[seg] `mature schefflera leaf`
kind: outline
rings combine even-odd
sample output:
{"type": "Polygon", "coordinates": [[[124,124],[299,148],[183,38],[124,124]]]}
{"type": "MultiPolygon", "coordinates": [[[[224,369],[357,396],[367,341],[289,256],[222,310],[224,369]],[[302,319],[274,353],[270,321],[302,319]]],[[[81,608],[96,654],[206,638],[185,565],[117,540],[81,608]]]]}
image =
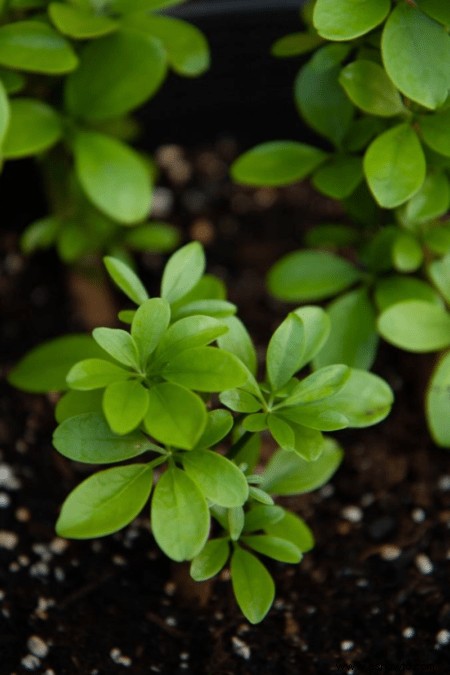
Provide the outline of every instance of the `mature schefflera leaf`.
{"type": "Polygon", "coordinates": [[[304,333],[303,322],[295,313],[291,313],[280,325],[276,330],[270,340],[267,350],[267,373],[270,384],[274,391],[280,390],[291,378],[297,371],[302,358],[304,345],[303,339],[304,333]]]}
{"type": "Polygon", "coordinates": [[[430,115],[418,115],[418,122],[422,137],[425,143],[434,151],[446,157],[450,157],[450,109],[446,109],[430,115]]]}
{"type": "Polygon", "coordinates": [[[155,352],[153,362],[160,362],[168,361],[179,352],[196,347],[205,346],[219,337],[228,331],[227,325],[223,322],[211,317],[198,315],[200,316],[191,316],[177,321],[168,328],[161,339],[155,352]]]}
{"type": "Polygon", "coordinates": [[[142,283],[135,273],[122,261],[107,255],[103,260],[106,268],[110,276],[119,289],[136,304],[140,305],[148,299],[148,295],[146,290],[142,283]]]}
{"type": "Polygon", "coordinates": [[[414,235],[409,232],[401,231],[394,239],[391,253],[393,264],[396,270],[406,273],[416,271],[421,266],[423,259],[423,252],[421,244],[414,235]]]}
{"type": "Polygon", "coordinates": [[[304,337],[304,345],[302,357],[299,368],[309,363],[321,350],[329,338],[331,323],[328,315],[321,307],[313,306],[304,306],[293,311],[303,321],[304,337]]]}
{"type": "Polygon", "coordinates": [[[132,374],[130,371],[120,367],[109,361],[97,358],[93,358],[80,361],[73,366],[67,375],[66,381],[70,388],[80,390],[88,390],[102,388],[117,381],[121,381],[129,379],[132,374]]]}
{"type": "Polygon", "coordinates": [[[255,375],[257,366],[257,358],[256,351],[251,338],[244,324],[234,315],[229,317],[224,317],[220,322],[228,328],[223,334],[219,336],[217,343],[220,348],[224,350],[232,353],[240,359],[253,375],[255,375]]]}
{"type": "Polygon", "coordinates": [[[322,400],[337,393],[344,385],[350,376],[352,370],[344,364],[334,364],[319,369],[302,380],[291,390],[290,394],[283,402],[283,406],[289,406],[296,405],[300,403],[308,403],[322,400]]]}
{"type": "Polygon", "coordinates": [[[27,20],[25,21],[17,21],[0,27],[0,65],[15,69],[51,75],[60,75],[74,70],[78,64],[78,59],[69,42],[50,27],[42,21],[27,20]]]}
{"type": "Polygon", "coordinates": [[[104,352],[89,335],[79,335],[69,335],[49,341],[35,348],[25,355],[13,369],[8,376],[8,380],[13,386],[28,392],[41,393],[52,391],[61,391],[67,389],[66,377],[71,368],[82,359],[88,357],[94,358],[104,356],[104,352]]]}
{"type": "Polygon", "coordinates": [[[74,416],[65,420],[56,428],[53,438],[53,445],[60,453],[69,459],[80,462],[91,464],[106,464],[118,462],[136,457],[148,450],[151,446],[144,434],[138,431],[131,432],[125,436],[119,435],[112,431],[102,414],[89,412],[74,416]]]}
{"type": "Polygon", "coordinates": [[[207,415],[205,407],[200,397],[187,389],[176,384],[167,382],[157,384],[150,389],[148,395],[148,411],[144,421],[147,432],[160,442],[180,448],[188,450],[194,447],[204,431],[207,420],[207,415]]]}
{"type": "Polygon", "coordinates": [[[273,437],[280,447],[296,453],[307,461],[316,461],[321,454],[324,446],[323,436],[320,431],[303,426],[289,420],[283,419],[281,410],[280,413],[272,413],[267,416],[268,426],[273,437]]]}
{"type": "Polygon", "coordinates": [[[90,477],[73,490],[65,501],[56,525],[56,531],[60,536],[77,539],[93,538],[107,535],[119,530],[131,522],[140,512],[149,498],[152,487],[152,470],[148,465],[142,464],[116,467],[99,472],[90,477]]]}
{"type": "Polygon", "coordinates": [[[171,304],[181,299],[189,293],[194,288],[201,278],[204,272],[205,266],[205,258],[202,246],[196,240],[182,247],[171,256],[164,269],[161,284],[161,296],[171,304]]]}
{"type": "Polygon", "coordinates": [[[428,425],[434,441],[440,446],[450,448],[450,418],[449,414],[450,394],[450,353],[447,353],[439,362],[432,376],[427,390],[426,401],[426,408],[428,425]]]}
{"type": "Polygon", "coordinates": [[[402,1],[392,12],[387,21],[383,32],[381,45],[383,61],[388,75],[395,85],[404,95],[427,108],[436,109],[446,101],[450,84],[450,38],[445,28],[415,7],[402,1]]]}
{"type": "Polygon", "coordinates": [[[290,541],[298,547],[302,553],[306,552],[312,549],[314,545],[314,538],[310,529],[302,519],[289,511],[285,511],[283,517],[276,521],[268,523],[264,526],[264,530],[269,534],[290,541]]]}
{"type": "Polygon", "coordinates": [[[303,179],[326,160],[327,155],[317,148],[294,141],[272,141],[260,145],[246,152],[235,161],[231,170],[231,175],[236,182],[253,186],[282,186],[289,185],[303,179]]]}
{"type": "Polygon", "coordinates": [[[197,449],[209,448],[214,446],[227,436],[233,427],[234,421],[232,415],[226,410],[219,409],[208,412],[206,427],[196,444],[197,449]]]}
{"type": "Polygon", "coordinates": [[[103,398],[103,411],[108,422],[112,430],[119,434],[126,434],[134,430],[141,422],[146,414],[149,404],[149,394],[147,389],[138,381],[127,380],[112,383],[106,387],[103,398]]]}
{"type": "Polygon", "coordinates": [[[428,273],[431,279],[446,301],[450,304],[450,253],[449,253],[441,259],[431,262],[428,267],[428,273]]]}
{"type": "Polygon", "coordinates": [[[378,320],[378,329],[383,338],[396,346],[411,352],[429,352],[447,348],[450,344],[450,313],[443,308],[422,300],[408,300],[391,306],[381,314],[378,320]]]}
{"type": "Polygon", "coordinates": [[[446,26],[450,26],[450,5],[447,3],[443,3],[442,0],[416,0],[416,3],[422,11],[432,18],[446,26]]]}
{"type": "Polygon", "coordinates": [[[377,202],[384,208],[394,208],[409,200],[421,187],[426,177],[426,160],[420,143],[414,130],[405,122],[386,131],[375,139],[368,148],[364,158],[364,169],[368,184],[377,202]]]}
{"type": "Polygon", "coordinates": [[[131,328],[131,335],[137,346],[139,354],[139,358],[143,368],[145,368],[149,357],[156,348],[168,326],[170,322],[170,306],[163,298],[153,298],[144,301],[137,310],[133,318],[131,328]]]}
{"type": "Polygon", "coordinates": [[[444,172],[435,171],[427,176],[421,188],[408,202],[404,208],[404,216],[407,222],[414,225],[428,222],[448,212],[450,200],[450,188],[449,181],[444,172]]]}
{"type": "Polygon", "coordinates": [[[184,351],[176,356],[162,368],[161,374],[165,379],[191,389],[207,392],[218,392],[242,386],[249,376],[247,369],[233,354],[211,347],[199,347],[184,351]]]}
{"type": "Polygon", "coordinates": [[[139,368],[139,360],[136,342],[128,332],[121,329],[99,327],[95,329],[92,334],[97,344],[107,352],[111,356],[122,364],[132,368],[139,368]]]}
{"type": "Polygon", "coordinates": [[[203,550],[192,561],[190,568],[190,576],[196,581],[203,581],[211,578],[220,572],[226,563],[229,556],[229,544],[228,540],[224,538],[209,540],[203,550]]]}
{"type": "Polygon", "coordinates": [[[43,102],[27,98],[21,98],[10,101],[10,118],[3,144],[2,156],[6,159],[16,159],[37,154],[51,148],[62,136],[63,131],[61,119],[55,110],[43,102]]]}
{"type": "Polygon", "coordinates": [[[194,481],[183,471],[172,466],[162,475],[154,490],[151,508],[151,524],[153,535],[159,546],[168,557],[176,561],[191,560],[201,552],[204,547],[208,537],[210,524],[210,517],[206,499],[194,481]]]}
{"type": "Polygon", "coordinates": [[[119,14],[124,15],[131,13],[148,10],[152,11],[172,7],[183,3],[186,0],[111,0],[110,4],[111,9],[119,14]]]}
{"type": "Polygon", "coordinates": [[[389,13],[391,0],[318,0],[315,6],[313,17],[315,27],[323,38],[336,41],[354,39],[370,31],[381,23],[389,13]]]}
{"type": "Polygon", "coordinates": [[[7,131],[10,120],[10,105],[8,97],[6,88],[2,80],[0,78],[0,149],[7,131]]]}
{"type": "Polygon", "coordinates": [[[257,552],[261,554],[279,561],[287,563],[295,564],[300,562],[302,558],[302,553],[296,545],[288,540],[271,535],[249,535],[241,537],[242,542],[257,552]]]}
{"type": "Polygon", "coordinates": [[[218,453],[208,450],[194,450],[183,455],[182,460],[186,472],[197,484],[208,500],[217,505],[229,508],[241,506],[246,502],[249,492],[247,481],[241,470],[233,463],[218,453]]]}
{"type": "Polygon", "coordinates": [[[102,414],[103,409],[102,406],[103,390],[82,391],[70,390],[63,395],[59,400],[55,408],[55,418],[59,425],[69,418],[86,413],[95,413],[102,414]]]}
{"type": "Polygon", "coordinates": [[[360,59],[344,67],[339,76],[339,81],[354,104],[367,113],[383,117],[388,117],[400,114],[404,108],[400,94],[382,67],[374,62],[360,59]]]}
{"type": "Polygon", "coordinates": [[[301,55],[309,52],[315,49],[323,41],[321,37],[315,33],[301,32],[296,32],[284,36],[276,41],[271,48],[271,54],[278,58],[286,58],[301,55]]]}
{"type": "Polygon", "coordinates": [[[262,621],[272,605],[275,595],[275,586],[271,576],[263,564],[252,554],[237,545],[231,559],[231,577],[234,595],[241,610],[250,623],[256,624],[262,621]]]}
{"type": "Polygon", "coordinates": [[[421,300],[442,306],[442,300],[437,292],[428,284],[420,279],[411,276],[399,275],[390,276],[382,278],[376,283],[374,296],[376,305],[380,312],[397,303],[408,300],[421,300]]]}
{"type": "Polygon", "coordinates": [[[140,156],[132,149],[120,141],[100,133],[91,131],[77,131],[72,144],[75,160],[76,173],[80,183],[87,196],[100,211],[115,220],[127,225],[143,220],[148,214],[150,207],[152,195],[150,174],[140,156]]]}
{"type": "Polygon", "coordinates": [[[350,155],[337,155],[314,173],[312,180],[313,185],[318,191],[327,196],[337,199],[343,199],[350,196],[362,181],[364,177],[361,158],[350,155]]]}
{"type": "Polygon", "coordinates": [[[51,2],[48,8],[48,12],[51,20],[59,32],[72,38],[81,40],[86,39],[97,38],[113,32],[118,29],[119,24],[109,17],[94,13],[83,6],[70,5],[59,2],[51,2]]]}
{"type": "Polygon", "coordinates": [[[65,90],[65,101],[68,111],[75,116],[90,120],[100,120],[114,118],[124,114],[139,106],[156,93],[166,74],[166,58],[164,50],[158,40],[132,31],[121,30],[113,34],[97,39],[85,46],[80,56],[80,66],[66,79],[65,90]]]}
{"type": "Polygon", "coordinates": [[[289,254],[277,262],[271,269],[268,276],[268,284],[270,292],[279,299],[291,302],[298,301],[312,301],[321,300],[336,294],[352,285],[361,278],[360,272],[347,260],[327,252],[306,250],[306,251],[299,250],[289,254]]]}

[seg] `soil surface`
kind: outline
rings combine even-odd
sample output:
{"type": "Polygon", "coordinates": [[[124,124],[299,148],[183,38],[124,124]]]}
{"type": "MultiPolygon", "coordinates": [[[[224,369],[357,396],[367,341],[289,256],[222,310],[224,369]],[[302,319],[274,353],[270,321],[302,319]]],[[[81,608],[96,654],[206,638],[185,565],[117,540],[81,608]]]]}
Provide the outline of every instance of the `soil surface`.
{"type": "MultiPolygon", "coordinates": [[[[71,542],[56,538],[53,527],[63,498],[86,474],[86,468],[63,459],[51,447],[53,397],[33,396],[14,391],[2,379],[0,405],[0,675],[33,672],[49,675],[181,674],[206,675],[369,673],[449,673],[450,648],[450,458],[448,452],[433,446],[426,431],[421,394],[431,360],[403,354],[383,346],[376,368],[392,385],[398,398],[390,418],[374,428],[337,434],[345,449],[345,460],[330,484],[318,492],[285,501],[311,525],[317,544],[299,566],[270,564],[277,587],[276,603],[262,625],[250,626],[236,607],[226,573],[209,586],[186,582],[187,567],[171,564],[157,549],[150,534],[147,513],[119,534],[95,541],[71,542]]],[[[264,289],[264,274],[277,257],[300,244],[303,230],[316,222],[340,218],[333,205],[315,196],[305,185],[282,190],[251,190],[229,185],[226,169],[237,150],[233,141],[222,139],[213,146],[187,153],[176,147],[163,147],[157,152],[164,187],[157,191],[154,216],[179,224],[186,239],[199,238],[206,246],[210,271],[223,277],[261,352],[287,307],[270,299],[264,289]]],[[[74,310],[64,269],[51,252],[27,260],[18,252],[18,232],[3,230],[0,294],[2,309],[1,349],[4,375],[21,354],[44,339],[83,329],[83,314],[74,310]]],[[[163,257],[145,254],[139,265],[149,289],[156,293],[163,257]]]]}

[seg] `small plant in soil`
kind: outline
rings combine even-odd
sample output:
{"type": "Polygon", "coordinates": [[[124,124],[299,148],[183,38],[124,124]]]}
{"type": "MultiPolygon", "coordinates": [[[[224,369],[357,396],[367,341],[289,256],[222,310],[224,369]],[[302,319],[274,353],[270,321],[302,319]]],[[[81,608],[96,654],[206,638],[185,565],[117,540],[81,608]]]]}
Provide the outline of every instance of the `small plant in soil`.
{"type": "Polygon", "coordinates": [[[351,427],[366,427],[381,421],[391,409],[392,393],[388,385],[376,375],[340,364],[328,365],[308,375],[302,370],[319,354],[329,339],[330,321],[323,309],[311,305],[294,310],[281,323],[269,341],[263,378],[258,377],[256,353],[247,330],[235,314],[237,308],[225,299],[225,288],[218,278],[204,273],[205,261],[201,244],[193,242],[178,250],[169,260],[162,275],[161,296],[150,298],[136,274],[119,259],[108,257],[104,260],[111,278],[136,307],[118,315],[129,329],[96,328],[91,335],[61,337],[30,352],[11,373],[10,382],[30,391],[65,390],[56,407],[55,448],[68,459],[94,465],[116,464],[85,479],[65,500],[56,527],[60,536],[79,539],[109,535],[130,523],[150,500],[151,532],[162,551],[174,561],[190,561],[190,574],[197,582],[216,576],[229,563],[233,590],[242,612],[252,624],[263,620],[275,596],[274,580],[259,556],[296,565],[313,545],[313,535],[300,517],[274,501],[274,497],[299,494],[315,490],[327,482],[341,463],[342,451],[337,442],[323,433],[351,427]]]}
{"type": "Polygon", "coordinates": [[[178,233],[166,223],[148,221],[156,170],[151,158],[131,146],[139,134],[139,126],[130,114],[156,95],[171,68],[179,75],[190,77],[202,74],[209,66],[209,47],[200,31],[186,22],[154,12],[179,4],[185,0],[78,0],[59,2],[10,0],[1,3],[0,50],[0,145],[2,159],[7,161],[36,156],[48,199],[50,213],[27,226],[21,241],[23,250],[28,253],[55,245],[63,261],[71,263],[100,252],[126,257],[129,250],[169,251],[178,243],[178,233]]]}
{"type": "MultiPolygon", "coordinates": [[[[314,187],[325,196],[339,201],[347,215],[345,223],[326,223],[309,231],[304,239],[309,250],[294,251],[276,263],[267,278],[271,293],[286,302],[315,302],[334,298],[326,309],[332,325],[331,338],[312,362],[315,369],[337,362],[364,369],[373,367],[380,337],[402,349],[418,353],[447,351],[450,345],[450,241],[449,210],[450,132],[449,81],[450,65],[450,9],[447,0],[382,1],[318,0],[306,4],[302,13],[308,29],[279,39],[272,48],[276,57],[300,56],[313,51],[313,55],[301,66],[294,87],[295,101],[300,115],[310,127],[326,141],[315,146],[293,141],[273,141],[249,150],[236,161],[231,171],[236,181],[253,186],[285,186],[309,176],[314,187]]],[[[450,447],[449,399],[450,355],[444,352],[433,372],[426,395],[426,410],[429,428],[435,442],[442,447],[450,447]]]]}

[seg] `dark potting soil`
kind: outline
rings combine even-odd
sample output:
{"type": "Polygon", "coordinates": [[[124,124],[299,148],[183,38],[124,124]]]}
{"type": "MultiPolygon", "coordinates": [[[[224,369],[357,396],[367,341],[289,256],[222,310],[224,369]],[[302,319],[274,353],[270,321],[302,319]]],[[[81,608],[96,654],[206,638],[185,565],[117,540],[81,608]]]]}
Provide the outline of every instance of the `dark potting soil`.
{"type": "MultiPolygon", "coordinates": [[[[238,611],[226,573],[212,584],[187,583],[187,566],[173,565],[158,551],[150,535],[147,513],[117,535],[93,541],[65,541],[54,536],[54,523],[63,498],[87,473],[86,468],[63,459],[51,447],[53,397],[27,395],[13,390],[2,379],[0,411],[0,675],[31,672],[61,675],[106,675],[126,672],[207,675],[369,673],[449,673],[450,637],[450,458],[447,451],[434,447],[427,434],[422,408],[422,391],[431,359],[402,354],[384,345],[376,367],[394,388],[398,400],[388,420],[370,429],[337,434],[345,448],[345,461],[329,485],[315,493],[284,500],[312,526],[317,544],[299,566],[269,564],[277,585],[277,602],[263,623],[252,627],[238,611]]],[[[199,238],[206,246],[210,271],[223,277],[261,351],[287,307],[269,298],[264,289],[264,273],[281,254],[299,245],[305,228],[316,222],[340,218],[333,205],[315,195],[304,185],[282,190],[252,190],[229,185],[226,168],[236,152],[233,142],[224,138],[213,147],[185,154],[177,147],[162,147],[158,153],[164,187],[157,192],[154,215],[179,224],[186,238],[199,238]]],[[[27,260],[18,252],[17,231],[5,229],[1,236],[3,258],[0,279],[2,314],[1,349],[4,375],[22,353],[44,339],[83,328],[81,316],[74,315],[62,268],[53,254],[43,254],[27,260]]],[[[156,293],[163,257],[145,254],[139,263],[149,287],[156,293]]]]}

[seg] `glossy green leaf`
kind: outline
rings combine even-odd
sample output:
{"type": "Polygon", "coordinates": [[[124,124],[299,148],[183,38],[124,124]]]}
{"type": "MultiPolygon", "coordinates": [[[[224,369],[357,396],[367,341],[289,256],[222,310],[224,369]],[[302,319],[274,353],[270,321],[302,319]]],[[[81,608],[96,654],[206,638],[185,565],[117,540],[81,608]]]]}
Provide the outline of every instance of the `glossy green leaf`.
{"type": "Polygon", "coordinates": [[[124,381],[114,382],[106,387],[103,398],[103,411],[108,422],[111,428],[115,433],[122,434],[126,434],[134,430],[142,421],[147,411],[149,404],[149,395],[148,391],[142,384],[137,381],[129,381],[124,381]]]}
{"type": "Polygon", "coordinates": [[[383,31],[381,47],[384,66],[389,77],[397,88],[407,97],[427,108],[435,109],[445,102],[450,84],[450,38],[444,27],[413,6],[403,2],[397,5],[389,16],[383,31]]]}
{"type": "Polygon", "coordinates": [[[148,297],[147,291],[135,273],[124,263],[120,260],[111,256],[107,256],[103,260],[109,275],[121,291],[135,303],[139,305],[146,301],[148,297]]]}
{"type": "Polygon", "coordinates": [[[351,195],[363,179],[363,171],[361,158],[349,155],[337,155],[314,173],[312,180],[313,185],[318,191],[327,196],[337,199],[342,199],[351,195]]]}
{"type": "Polygon", "coordinates": [[[149,498],[152,486],[152,470],[146,464],[134,464],[134,465],[116,467],[99,472],[88,478],[72,491],[64,503],[56,525],[56,530],[59,536],[76,539],[81,539],[105,536],[121,529],[132,521],[140,512],[149,498]]]}
{"type": "Polygon", "coordinates": [[[450,387],[450,353],[447,353],[439,362],[432,375],[429,386],[427,390],[426,401],[427,422],[432,436],[436,444],[442,447],[450,448],[450,424],[449,409],[450,387]]]}
{"type": "Polygon", "coordinates": [[[268,426],[271,434],[280,447],[292,451],[296,453],[307,461],[314,461],[318,459],[323,449],[323,437],[319,430],[308,428],[291,421],[283,419],[281,409],[279,413],[272,413],[268,415],[267,420],[268,426]]]}
{"type": "Polygon", "coordinates": [[[284,518],[285,511],[282,507],[275,505],[272,506],[259,504],[252,507],[245,515],[245,521],[244,532],[254,532],[260,530],[266,530],[270,525],[278,522],[284,518]]]}
{"type": "Polygon", "coordinates": [[[256,186],[284,186],[300,181],[317,168],[326,158],[326,154],[317,148],[294,141],[270,141],[257,146],[242,154],[232,165],[231,174],[234,181],[247,185],[256,186]]]}
{"type": "Polygon", "coordinates": [[[450,313],[443,308],[422,300],[408,300],[391,306],[382,313],[378,320],[378,329],[383,338],[396,346],[411,352],[428,352],[443,349],[450,345],[450,313]]]}
{"type": "Polygon", "coordinates": [[[232,541],[238,541],[241,535],[244,526],[245,520],[245,516],[244,509],[240,506],[238,507],[232,507],[226,511],[226,521],[225,526],[228,530],[232,541]]]}
{"type": "Polygon", "coordinates": [[[301,494],[313,491],[328,482],[339,466],[343,457],[343,453],[337,443],[331,439],[326,439],[325,446],[321,455],[315,462],[307,462],[295,453],[281,449],[272,456],[264,472],[262,487],[272,494],[283,495],[290,495],[301,494]]]}
{"type": "Polygon", "coordinates": [[[157,543],[166,555],[174,561],[192,560],[201,552],[205,545],[208,537],[210,524],[210,517],[206,500],[194,481],[183,471],[172,466],[162,476],[156,486],[153,496],[151,510],[151,525],[153,534],[157,543]]]}
{"type": "Polygon", "coordinates": [[[0,27],[0,65],[15,69],[51,75],[61,75],[74,70],[78,64],[78,59],[69,42],[67,41],[49,26],[42,21],[26,20],[7,24],[0,27]]]}
{"type": "Polygon", "coordinates": [[[403,231],[398,234],[394,241],[391,254],[394,267],[398,271],[406,273],[415,271],[421,266],[423,259],[423,253],[422,248],[418,240],[410,232],[403,231]]]}
{"type": "Polygon", "coordinates": [[[450,202],[450,190],[449,181],[444,172],[436,172],[428,175],[420,190],[406,203],[404,210],[404,216],[407,222],[414,225],[418,224],[422,224],[447,213],[450,202]]]}
{"type": "Polygon", "coordinates": [[[367,33],[384,21],[390,10],[390,0],[317,0],[314,10],[313,20],[316,28],[322,37],[331,40],[351,40],[367,33]]]}
{"type": "Polygon", "coordinates": [[[219,397],[222,404],[226,406],[235,412],[250,413],[258,412],[261,408],[261,402],[258,400],[251,394],[245,391],[237,389],[233,389],[222,392],[219,397]]]}
{"type": "Polygon", "coordinates": [[[129,13],[148,10],[151,11],[163,9],[182,4],[186,0],[111,0],[110,4],[112,9],[120,14],[124,14],[125,15],[129,13]]]}
{"type": "Polygon", "coordinates": [[[8,380],[13,386],[28,392],[41,393],[52,391],[61,391],[67,389],[66,377],[72,366],[85,357],[101,357],[104,353],[89,335],[69,335],[51,340],[40,345],[26,354],[13,369],[9,374],[8,380]]]}
{"type": "Polygon", "coordinates": [[[322,38],[315,33],[297,32],[285,36],[277,40],[271,47],[271,54],[278,58],[283,58],[297,56],[305,54],[313,50],[322,43],[322,38]]]}
{"type": "Polygon", "coordinates": [[[67,375],[66,381],[70,388],[80,390],[90,390],[105,387],[117,381],[127,380],[131,375],[130,371],[116,365],[109,361],[98,358],[91,358],[80,361],[73,366],[67,375]]]}
{"type": "Polygon", "coordinates": [[[2,155],[7,159],[16,159],[40,153],[52,147],[62,136],[62,122],[55,110],[43,102],[28,98],[18,98],[10,101],[10,121],[4,138],[2,155]]]}
{"type": "Polygon", "coordinates": [[[58,2],[51,2],[48,8],[48,12],[51,20],[59,32],[72,38],[81,40],[101,37],[117,30],[118,24],[113,20],[107,16],[88,11],[80,6],[65,4],[58,2]]]}
{"type": "Polygon", "coordinates": [[[234,421],[232,415],[227,410],[217,409],[208,412],[206,426],[199,440],[197,441],[196,448],[209,448],[214,446],[227,436],[233,427],[234,421]]]}
{"type": "Polygon", "coordinates": [[[348,261],[331,253],[320,251],[300,250],[287,255],[280,260],[271,268],[268,278],[268,284],[270,292],[279,299],[291,302],[317,301],[332,296],[349,287],[359,280],[361,276],[359,271],[348,261]]]}
{"type": "Polygon", "coordinates": [[[310,362],[321,350],[328,340],[330,332],[330,320],[328,315],[321,307],[311,306],[305,306],[295,310],[294,313],[303,321],[304,337],[304,347],[300,367],[302,367],[310,362]]]}
{"type": "Polygon", "coordinates": [[[431,115],[422,115],[418,116],[418,122],[422,137],[425,143],[433,150],[437,153],[446,157],[450,157],[450,109],[446,109],[435,113],[431,115]]]}
{"type": "Polygon", "coordinates": [[[89,412],[71,417],[63,421],[56,429],[53,436],[53,445],[60,453],[69,459],[87,464],[107,464],[127,460],[138,456],[150,449],[151,445],[141,432],[135,431],[124,436],[116,434],[110,427],[101,413],[89,412]]]}
{"type": "Polygon", "coordinates": [[[268,612],[273,602],[275,595],[275,586],[271,576],[263,564],[252,554],[236,546],[231,559],[231,577],[234,595],[241,610],[250,623],[255,624],[261,622],[268,612]]]}
{"type": "Polygon", "coordinates": [[[241,506],[246,502],[249,493],[247,481],[241,470],[233,463],[218,453],[208,450],[194,450],[183,455],[182,460],[186,472],[199,487],[208,500],[223,507],[231,508],[241,506]]]}
{"type": "Polygon", "coordinates": [[[26,83],[26,79],[24,75],[20,73],[1,68],[0,69],[0,79],[4,87],[5,91],[9,94],[14,94],[19,92],[25,87],[26,83]]]}
{"type": "Polygon", "coordinates": [[[177,251],[171,256],[164,269],[161,285],[161,296],[169,302],[172,303],[182,298],[195,287],[203,274],[205,267],[205,258],[202,246],[197,241],[193,241],[183,247],[177,251]]]}
{"type": "Polygon", "coordinates": [[[199,300],[187,303],[180,304],[177,309],[173,311],[172,317],[174,321],[190,316],[199,315],[204,315],[219,319],[222,319],[235,314],[237,310],[236,305],[224,300],[219,300],[208,299],[204,300],[199,300]]]}
{"type": "Polygon", "coordinates": [[[314,545],[314,538],[310,529],[302,519],[289,511],[285,511],[282,519],[269,523],[265,528],[267,533],[280,538],[290,541],[298,547],[302,553],[306,552],[312,549],[314,545]]]}
{"type": "Polygon", "coordinates": [[[136,342],[128,332],[121,329],[116,329],[99,327],[93,330],[93,337],[99,346],[120,363],[131,368],[139,368],[139,360],[136,342]]]}
{"type": "Polygon", "coordinates": [[[228,560],[229,554],[229,543],[225,538],[213,539],[207,542],[203,550],[192,560],[190,568],[190,576],[196,581],[203,581],[211,578],[220,572],[228,560]]]}
{"type": "Polygon", "coordinates": [[[145,368],[149,357],[154,351],[159,343],[169,324],[170,320],[170,307],[167,301],[161,298],[152,298],[144,301],[137,310],[133,318],[131,328],[131,334],[137,346],[142,367],[145,368]]]}
{"type": "Polygon", "coordinates": [[[450,252],[450,223],[438,222],[440,223],[433,223],[432,227],[426,230],[424,234],[424,243],[429,250],[439,256],[445,255],[450,252]]]}
{"type": "Polygon", "coordinates": [[[142,220],[148,215],[152,197],[150,175],[141,157],[132,149],[120,141],[108,136],[92,131],[76,132],[73,144],[76,173],[81,185],[87,196],[100,211],[115,220],[125,224],[131,224],[142,220]]]}
{"type": "Polygon", "coordinates": [[[67,78],[65,85],[65,103],[68,110],[74,116],[94,121],[114,118],[124,114],[139,106],[154,95],[160,86],[166,74],[166,60],[165,53],[159,41],[134,31],[122,30],[113,34],[92,41],[83,48],[80,55],[80,64],[76,71],[67,78]]]}
{"type": "Polygon", "coordinates": [[[362,116],[353,121],[349,128],[346,136],[343,142],[343,147],[349,152],[358,152],[366,148],[366,147],[374,137],[380,134],[385,128],[385,122],[380,117],[370,116],[362,116]]]}
{"type": "Polygon", "coordinates": [[[21,250],[26,254],[42,249],[46,249],[53,245],[61,225],[60,221],[54,217],[50,216],[44,218],[38,219],[27,226],[22,234],[20,241],[21,250]]]}
{"type": "Polygon", "coordinates": [[[290,394],[283,402],[283,407],[322,400],[336,393],[340,390],[350,376],[351,370],[346,365],[338,364],[334,364],[319,369],[302,380],[294,387],[290,394]]]}
{"type": "Polygon", "coordinates": [[[410,300],[421,300],[442,306],[442,300],[433,288],[428,284],[422,280],[414,277],[399,275],[395,275],[382,278],[376,283],[374,297],[378,309],[381,313],[390,306],[403,301],[410,300]]]}
{"type": "Polygon", "coordinates": [[[5,86],[2,80],[0,78],[0,148],[3,141],[6,133],[10,122],[10,105],[5,86]]]}
{"type": "Polygon", "coordinates": [[[416,0],[416,3],[421,10],[425,13],[432,18],[448,27],[450,24],[450,6],[447,2],[443,3],[442,0],[416,0]]]}
{"type": "Polygon", "coordinates": [[[264,431],[267,427],[267,413],[257,413],[255,414],[251,414],[245,417],[242,422],[242,426],[246,431],[257,432],[264,431]]]}
{"type": "Polygon", "coordinates": [[[167,329],[158,345],[157,349],[154,356],[155,361],[161,362],[168,360],[182,351],[196,347],[204,346],[212,342],[228,330],[225,322],[206,316],[190,316],[177,321],[167,329]]]}
{"type": "Polygon", "coordinates": [[[194,447],[205,429],[207,421],[207,415],[205,407],[200,397],[183,387],[172,383],[167,382],[157,384],[149,390],[149,397],[148,412],[144,421],[146,431],[161,443],[188,450],[194,447]]]}
{"type": "Polygon", "coordinates": [[[364,112],[383,117],[388,117],[401,114],[404,109],[400,94],[381,66],[373,61],[359,59],[344,67],[339,76],[339,82],[344,88],[351,101],[364,112]]]}
{"type": "Polygon", "coordinates": [[[241,541],[258,553],[279,561],[287,563],[295,564],[300,562],[302,558],[302,553],[295,544],[287,540],[271,535],[256,535],[248,536],[241,537],[241,541]]]}
{"type": "Polygon", "coordinates": [[[219,337],[217,342],[219,347],[224,350],[232,353],[240,359],[253,375],[255,375],[257,366],[257,358],[256,351],[251,338],[244,324],[235,316],[221,318],[221,323],[229,329],[219,337]]]}
{"type": "Polygon", "coordinates": [[[161,371],[162,376],[167,380],[198,391],[217,392],[238,387],[244,384],[248,377],[248,372],[240,361],[233,354],[211,347],[198,347],[181,352],[170,361],[161,371]]]}
{"type": "Polygon", "coordinates": [[[103,392],[100,390],[82,391],[70,390],[63,395],[59,400],[55,408],[55,418],[59,425],[67,419],[79,415],[86,413],[102,413],[102,402],[103,392]]]}
{"type": "Polygon", "coordinates": [[[359,242],[359,233],[353,227],[346,225],[341,225],[332,223],[328,224],[324,224],[316,225],[306,233],[304,239],[305,243],[308,248],[330,248],[337,249],[344,247],[351,246],[359,242]]]}
{"type": "Polygon", "coordinates": [[[450,305],[450,253],[441,259],[431,262],[428,266],[428,273],[432,281],[445,299],[450,305]]]}
{"type": "Polygon", "coordinates": [[[180,236],[178,229],[169,224],[161,222],[150,222],[150,223],[135,227],[125,233],[125,242],[131,248],[140,251],[166,253],[171,251],[178,245],[180,236]]]}
{"type": "Polygon", "coordinates": [[[297,371],[302,359],[304,344],[304,332],[302,319],[292,312],[279,326],[272,336],[268,344],[266,362],[268,379],[273,391],[278,391],[286,384],[297,371]]]}
{"type": "Polygon", "coordinates": [[[383,208],[394,208],[402,204],[412,197],[422,186],[426,176],[426,160],[420,143],[413,129],[407,123],[402,123],[386,131],[375,139],[368,148],[364,158],[364,169],[368,184],[376,200],[383,208]]]}
{"type": "Polygon", "coordinates": [[[295,98],[300,114],[313,129],[331,141],[339,148],[352,123],[354,108],[338,81],[342,60],[347,56],[349,49],[346,45],[328,45],[318,50],[310,60],[300,71],[295,83],[295,98]]]}

